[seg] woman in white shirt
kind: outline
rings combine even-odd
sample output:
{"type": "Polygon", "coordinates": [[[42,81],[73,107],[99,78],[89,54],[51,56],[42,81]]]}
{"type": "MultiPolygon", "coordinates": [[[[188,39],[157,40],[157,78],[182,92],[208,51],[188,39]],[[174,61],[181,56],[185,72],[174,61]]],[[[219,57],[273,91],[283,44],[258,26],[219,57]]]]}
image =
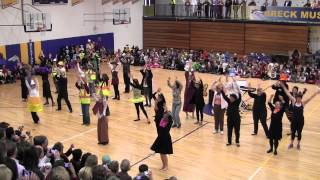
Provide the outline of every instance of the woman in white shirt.
{"type": "Polygon", "coordinates": [[[37,80],[36,79],[32,79],[29,84],[28,80],[25,80],[26,85],[29,91],[28,104],[28,108],[31,113],[32,117],[33,120],[35,124],[39,124],[37,123],[41,120],[40,119],[38,115],[37,112],[39,112],[43,110],[43,108],[40,96],[39,95],[39,84],[37,80]]]}

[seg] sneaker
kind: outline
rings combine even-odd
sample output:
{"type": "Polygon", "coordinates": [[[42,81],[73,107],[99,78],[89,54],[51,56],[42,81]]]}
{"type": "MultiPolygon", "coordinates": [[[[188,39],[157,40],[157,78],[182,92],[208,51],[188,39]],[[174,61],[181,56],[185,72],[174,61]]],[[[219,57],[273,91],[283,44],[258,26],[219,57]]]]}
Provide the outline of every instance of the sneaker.
{"type": "Polygon", "coordinates": [[[257,133],[253,133],[250,135],[255,136],[257,135],[257,133]]]}
{"type": "Polygon", "coordinates": [[[213,134],[218,134],[220,132],[217,130],[213,130],[213,134]]]}
{"type": "Polygon", "coordinates": [[[220,131],[220,134],[223,135],[225,133],[222,131],[220,131]]]}
{"type": "Polygon", "coordinates": [[[236,146],[239,147],[240,147],[240,143],[236,143],[236,146]]]}
{"type": "Polygon", "coordinates": [[[288,149],[289,149],[293,148],[293,144],[289,144],[288,149]]]}
{"type": "Polygon", "coordinates": [[[197,122],[193,123],[195,124],[199,124],[198,120],[197,122]]]}
{"type": "Polygon", "coordinates": [[[227,143],[226,146],[231,146],[231,143],[227,143]]]}
{"type": "Polygon", "coordinates": [[[300,144],[297,144],[297,149],[300,150],[301,150],[301,148],[300,144]]]}
{"type": "Polygon", "coordinates": [[[140,121],[140,119],[136,119],[133,121],[140,121]]]}

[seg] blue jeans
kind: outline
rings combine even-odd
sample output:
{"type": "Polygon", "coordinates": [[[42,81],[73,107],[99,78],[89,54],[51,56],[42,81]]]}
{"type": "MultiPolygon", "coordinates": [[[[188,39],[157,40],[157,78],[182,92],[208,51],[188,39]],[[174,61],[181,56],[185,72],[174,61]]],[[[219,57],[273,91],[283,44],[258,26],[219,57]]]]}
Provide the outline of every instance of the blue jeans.
{"type": "Polygon", "coordinates": [[[181,126],[180,118],[179,115],[182,105],[181,103],[173,103],[172,106],[172,113],[173,121],[174,121],[173,125],[175,125],[179,127],[181,126]]]}
{"type": "Polygon", "coordinates": [[[81,104],[81,106],[83,117],[83,124],[90,124],[90,119],[89,108],[90,104],[81,104]]]}

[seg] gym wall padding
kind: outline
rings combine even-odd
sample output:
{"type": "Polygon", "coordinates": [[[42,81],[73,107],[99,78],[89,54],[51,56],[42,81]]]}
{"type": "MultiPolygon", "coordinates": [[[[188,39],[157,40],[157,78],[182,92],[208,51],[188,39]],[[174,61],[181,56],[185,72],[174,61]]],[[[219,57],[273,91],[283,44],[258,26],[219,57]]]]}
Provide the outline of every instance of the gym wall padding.
{"type": "Polygon", "coordinates": [[[29,55],[28,50],[28,44],[26,43],[21,43],[20,46],[20,56],[21,62],[25,63],[23,64],[28,64],[29,55]]]}
{"type": "Polygon", "coordinates": [[[4,45],[0,45],[0,52],[3,56],[6,60],[6,50],[4,45]]]}
{"type": "Polygon", "coordinates": [[[2,53],[3,54],[5,59],[11,58],[13,55],[19,56],[23,63],[30,63],[30,54],[31,54],[33,59],[35,59],[37,64],[39,63],[39,55],[41,51],[42,50],[46,56],[50,53],[55,57],[56,54],[58,54],[61,48],[66,46],[77,45],[85,45],[89,39],[90,39],[97,42],[100,37],[102,46],[111,51],[114,51],[114,34],[112,33],[107,33],[103,34],[100,34],[84,36],[75,37],[59,39],[32,42],[31,47],[31,51],[30,53],[29,47],[30,43],[25,43],[8,45],[4,45],[0,46],[0,53],[2,53]]]}

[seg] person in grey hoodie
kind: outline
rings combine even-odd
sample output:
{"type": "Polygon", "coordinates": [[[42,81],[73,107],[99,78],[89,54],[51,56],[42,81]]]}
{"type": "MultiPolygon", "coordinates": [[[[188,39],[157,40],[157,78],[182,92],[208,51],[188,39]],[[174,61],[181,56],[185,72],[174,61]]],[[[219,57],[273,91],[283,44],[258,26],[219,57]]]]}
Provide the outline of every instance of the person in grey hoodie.
{"type": "Polygon", "coordinates": [[[173,100],[172,101],[172,111],[173,123],[172,127],[174,128],[175,127],[180,128],[181,126],[181,124],[179,114],[181,110],[182,104],[181,98],[181,94],[183,86],[177,79],[177,77],[174,84],[171,84],[171,78],[169,77],[167,81],[168,86],[172,89],[173,100]]]}

